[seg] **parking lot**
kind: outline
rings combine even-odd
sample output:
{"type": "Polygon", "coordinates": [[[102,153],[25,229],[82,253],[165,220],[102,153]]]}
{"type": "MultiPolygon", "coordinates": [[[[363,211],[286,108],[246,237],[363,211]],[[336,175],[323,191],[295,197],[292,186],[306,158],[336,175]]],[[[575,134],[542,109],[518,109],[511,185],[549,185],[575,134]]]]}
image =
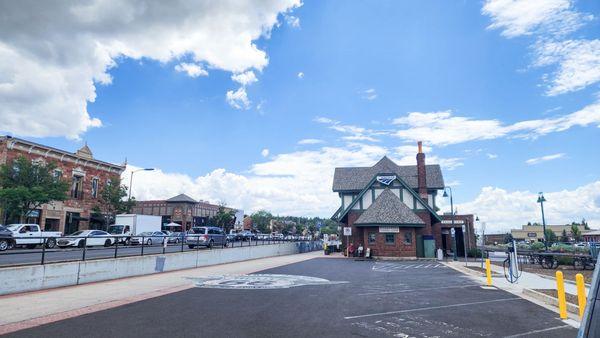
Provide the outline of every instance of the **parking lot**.
{"type": "Polygon", "coordinates": [[[557,318],[557,314],[507,292],[484,288],[464,275],[443,265],[430,263],[416,268],[417,262],[380,262],[327,258],[317,258],[262,271],[254,275],[238,277],[214,277],[203,280],[192,280],[198,287],[13,333],[12,337],[39,337],[80,336],[93,337],[116,336],[173,336],[182,337],[203,336],[236,337],[322,336],[327,337],[366,336],[423,337],[464,337],[479,336],[502,337],[575,337],[577,331],[557,318]]]}

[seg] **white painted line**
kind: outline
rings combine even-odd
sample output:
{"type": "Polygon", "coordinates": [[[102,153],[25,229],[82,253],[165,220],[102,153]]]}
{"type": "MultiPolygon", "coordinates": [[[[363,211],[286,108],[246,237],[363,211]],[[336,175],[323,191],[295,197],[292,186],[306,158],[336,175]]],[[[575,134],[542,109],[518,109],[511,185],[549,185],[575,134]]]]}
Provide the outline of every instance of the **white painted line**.
{"type": "Polygon", "coordinates": [[[481,286],[478,284],[466,284],[464,285],[458,286],[436,287],[429,288],[411,289],[404,290],[390,291],[386,291],[376,292],[357,294],[359,296],[372,295],[387,294],[402,293],[409,292],[413,292],[429,290],[450,289],[459,288],[463,288],[475,286],[481,286]]]}
{"type": "Polygon", "coordinates": [[[527,332],[514,335],[506,336],[503,338],[510,338],[526,336],[539,333],[555,330],[565,328],[572,327],[569,325],[564,325],[560,326],[552,327],[549,328],[537,330],[534,330],[527,332]]]}
{"type": "Polygon", "coordinates": [[[424,264],[421,264],[414,266],[414,268],[418,268],[422,266],[424,264]]]}
{"type": "Polygon", "coordinates": [[[418,308],[414,309],[402,310],[386,312],[360,315],[350,316],[344,317],[344,319],[352,319],[370,317],[386,315],[406,313],[430,310],[449,308],[457,307],[474,305],[491,303],[498,302],[503,302],[517,300],[521,300],[525,301],[524,299],[519,297],[513,298],[505,298],[485,301],[466,303],[439,306],[418,308]]]}
{"type": "Polygon", "coordinates": [[[438,264],[433,267],[436,268],[437,268],[441,265],[439,264],[438,264]]]}

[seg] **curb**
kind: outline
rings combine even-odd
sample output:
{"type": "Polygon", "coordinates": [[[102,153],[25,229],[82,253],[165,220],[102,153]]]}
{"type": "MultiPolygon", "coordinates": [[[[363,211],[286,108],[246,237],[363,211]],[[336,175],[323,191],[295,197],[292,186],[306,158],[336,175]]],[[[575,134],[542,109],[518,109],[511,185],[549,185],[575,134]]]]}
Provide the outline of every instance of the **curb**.
{"type": "MultiPolygon", "coordinates": [[[[537,291],[531,289],[523,288],[523,294],[527,295],[537,300],[553,306],[558,307],[558,300],[553,297],[537,291]]],[[[574,304],[566,302],[568,312],[572,314],[579,315],[579,306],[574,304]]]]}

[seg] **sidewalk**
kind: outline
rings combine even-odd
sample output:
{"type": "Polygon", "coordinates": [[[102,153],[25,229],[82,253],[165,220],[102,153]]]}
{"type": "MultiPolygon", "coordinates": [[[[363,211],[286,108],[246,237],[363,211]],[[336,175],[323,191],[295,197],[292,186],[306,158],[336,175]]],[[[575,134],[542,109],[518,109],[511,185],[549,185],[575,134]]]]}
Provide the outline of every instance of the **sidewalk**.
{"type": "MultiPolygon", "coordinates": [[[[504,275],[503,267],[491,264],[491,270],[499,275],[492,274],[492,286],[493,286],[526,299],[552,311],[558,312],[557,306],[548,304],[543,298],[535,295],[540,293],[529,291],[535,289],[543,289],[556,290],[556,281],[533,273],[523,272],[521,276],[517,282],[513,284],[507,281],[504,275]]],[[[466,268],[464,261],[454,261],[450,260],[443,263],[454,269],[469,275],[478,282],[485,286],[487,278],[480,272],[466,268]]],[[[573,312],[570,307],[568,313],[570,319],[568,324],[579,327],[579,318],[573,312]]],[[[565,292],[575,295],[577,295],[576,285],[565,283],[565,292]]],[[[468,266],[481,268],[481,262],[468,262],[468,266]]],[[[586,286],[586,295],[589,289],[586,286]]]]}
{"type": "Polygon", "coordinates": [[[7,309],[0,318],[0,335],[15,331],[85,314],[112,308],[119,306],[192,288],[193,284],[187,278],[218,275],[246,274],[324,256],[320,250],[310,253],[273,257],[171,272],[108,281],[12,295],[0,296],[0,308],[7,309]]]}

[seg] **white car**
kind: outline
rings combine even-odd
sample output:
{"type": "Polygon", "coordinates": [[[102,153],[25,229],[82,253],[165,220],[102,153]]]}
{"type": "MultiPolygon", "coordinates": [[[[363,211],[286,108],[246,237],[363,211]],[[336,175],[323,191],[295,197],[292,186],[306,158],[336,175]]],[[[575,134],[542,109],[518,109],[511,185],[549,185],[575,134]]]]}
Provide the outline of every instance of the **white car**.
{"type": "Polygon", "coordinates": [[[114,244],[115,240],[110,234],[104,231],[98,230],[81,230],[83,231],[78,231],[70,235],[58,239],[57,244],[61,248],[70,246],[74,247],[95,246],[103,246],[108,247],[114,244]]]}

